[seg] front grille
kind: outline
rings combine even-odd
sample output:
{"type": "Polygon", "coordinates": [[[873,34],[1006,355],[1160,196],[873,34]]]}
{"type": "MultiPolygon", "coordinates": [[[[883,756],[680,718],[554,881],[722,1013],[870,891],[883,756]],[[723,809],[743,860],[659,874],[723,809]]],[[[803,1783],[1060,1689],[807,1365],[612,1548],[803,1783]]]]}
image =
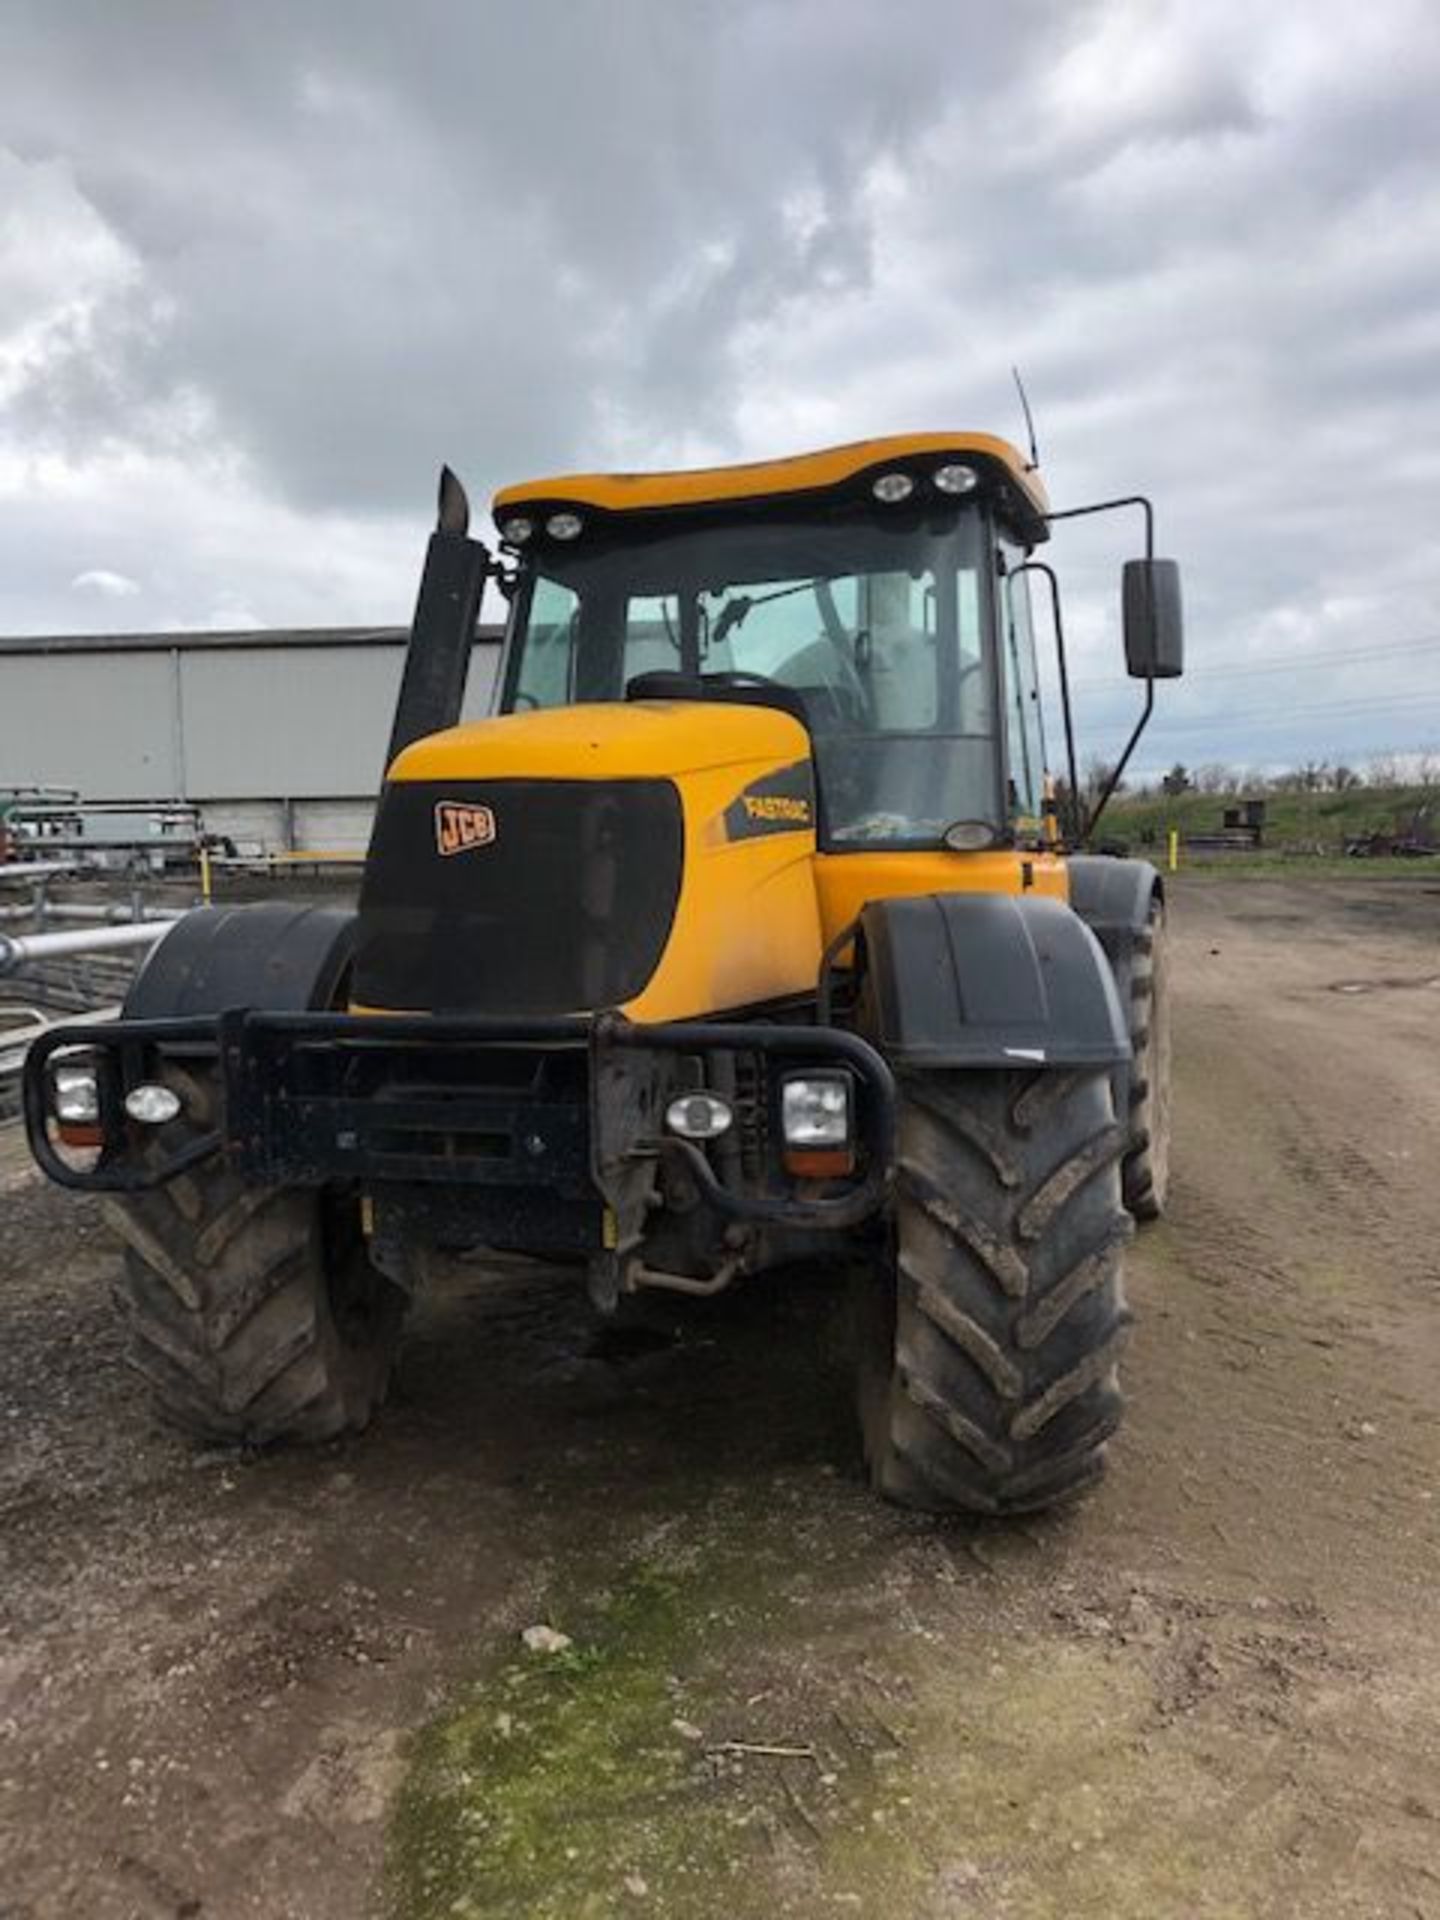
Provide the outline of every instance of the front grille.
{"type": "Polygon", "coordinates": [[[590,1194],[588,1055],[583,1043],[507,1046],[467,1038],[443,1026],[430,1038],[431,1022],[321,1018],[319,1025],[239,1015],[225,1042],[227,1150],[249,1178],[264,1185],[344,1179],[516,1187],[538,1185],[575,1197],[590,1194]]]}
{"type": "Polygon", "coordinates": [[[511,780],[391,783],[381,797],[362,890],[353,997],[361,1006],[452,1013],[544,1015],[586,1011],[625,1003],[642,991],[661,959],[679,898],[683,859],[683,818],[678,792],[668,779],[607,782],[511,780]]]}

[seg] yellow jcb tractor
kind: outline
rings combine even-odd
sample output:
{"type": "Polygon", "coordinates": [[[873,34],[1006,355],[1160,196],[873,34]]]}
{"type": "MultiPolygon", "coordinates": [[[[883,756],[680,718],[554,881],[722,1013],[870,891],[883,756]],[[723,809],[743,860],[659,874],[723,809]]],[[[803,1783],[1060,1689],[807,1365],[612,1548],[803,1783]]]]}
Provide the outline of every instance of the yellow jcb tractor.
{"type": "MultiPolygon", "coordinates": [[[[1149,865],[1081,853],[1096,824],[1081,817],[1057,583],[1033,554],[1055,521],[1032,464],[993,436],[934,433],[877,439],[773,463],[680,473],[567,476],[505,488],[495,500],[496,554],[471,536],[464,491],[447,471],[427,556],[358,911],[267,905],[191,912],[152,951],[117,1023],[57,1030],[30,1050],[25,1103],[33,1151],[56,1181],[111,1192],[126,1259],[119,1294],[134,1358],[167,1416],[206,1440],[258,1444],[362,1428],[384,1398],[405,1307],[446,1250],[501,1248],[574,1264],[602,1313],[645,1288],[705,1295],[802,1257],[865,1276],[857,1396],[866,1459],[881,1493],[917,1508],[1011,1512],[1042,1507],[1092,1482],[1121,1411],[1115,1372],[1127,1325],[1121,1257],[1133,1223],[1163,1206],[1169,1139],[1163,883],[1149,865]],[[509,604],[495,717],[459,725],[467,665],[486,583],[509,604]],[[1058,652],[1067,781],[1049,786],[1029,597],[1038,573],[1058,652]]],[[[1182,669],[1178,570],[1154,556],[1152,511],[1138,497],[1070,511],[1142,510],[1146,554],[1123,569],[1124,643],[1145,692],[1182,669]]]]}

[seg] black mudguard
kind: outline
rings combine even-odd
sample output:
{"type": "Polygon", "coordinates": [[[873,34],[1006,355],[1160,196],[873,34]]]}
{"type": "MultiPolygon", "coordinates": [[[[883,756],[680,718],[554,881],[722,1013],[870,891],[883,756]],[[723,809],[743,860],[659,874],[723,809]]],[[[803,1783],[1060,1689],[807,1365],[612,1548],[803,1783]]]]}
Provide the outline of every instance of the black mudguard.
{"type": "Polygon", "coordinates": [[[1118,960],[1127,960],[1136,935],[1147,929],[1153,900],[1164,897],[1163,879],[1148,861],[1081,855],[1068,860],[1071,907],[1095,933],[1113,965],[1118,960]]]}
{"type": "MultiPolygon", "coordinates": [[[[1080,855],[1068,861],[1071,905],[1099,939],[1114,976],[1127,1023],[1131,1017],[1130,981],[1135,939],[1149,928],[1152,903],[1165,897],[1162,877],[1150,863],[1140,860],[1080,855]]],[[[1130,1066],[1128,1061],[1114,1070],[1112,1081],[1117,1115],[1129,1112],[1130,1066]]]]}
{"type": "Polygon", "coordinates": [[[1130,1047],[1111,969],[1090,928],[1064,903],[1044,897],[958,893],[881,900],[867,905],[860,919],[860,935],[878,1046],[899,1067],[1113,1066],[1129,1061],[1130,1047]]]}
{"type": "Polygon", "coordinates": [[[355,949],[355,915],[350,909],[265,903],[241,907],[199,908],[186,915],[154,946],[131,986],[123,1011],[124,1019],[173,1019],[243,1008],[277,1012],[333,1008],[355,949]]]}

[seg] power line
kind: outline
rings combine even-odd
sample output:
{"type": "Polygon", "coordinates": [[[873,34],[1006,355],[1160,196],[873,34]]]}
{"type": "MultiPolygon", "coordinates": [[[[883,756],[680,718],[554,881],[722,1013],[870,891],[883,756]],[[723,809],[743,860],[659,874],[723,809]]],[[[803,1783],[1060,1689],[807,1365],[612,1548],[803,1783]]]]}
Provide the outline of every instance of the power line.
{"type": "MultiPolygon", "coordinates": [[[[1298,655],[1286,660],[1255,662],[1247,657],[1193,662],[1187,669],[1187,678],[1218,673],[1234,676],[1277,674],[1303,674],[1311,668],[1324,668],[1336,662],[1355,661],[1367,662],[1376,659],[1427,653],[1433,649],[1440,657],[1440,633],[1370,646],[1298,655]]],[[[1114,676],[1088,682],[1092,688],[1127,685],[1129,676],[1114,676]]]]}
{"type": "Polygon", "coordinates": [[[1237,720],[1274,714],[1281,717],[1320,717],[1333,713],[1341,714],[1385,710],[1412,710],[1440,704],[1440,688],[1432,693],[1414,693],[1405,695],[1377,696],[1362,699],[1304,702],[1297,704],[1232,704],[1216,711],[1209,718],[1221,723],[1231,719],[1237,720]]]}
{"type": "Polygon", "coordinates": [[[1412,710],[1435,706],[1440,700],[1440,686],[1432,691],[1414,691],[1404,694],[1367,696],[1363,698],[1303,701],[1298,703],[1249,703],[1227,704],[1213,716],[1222,720],[1227,718],[1262,717],[1271,714],[1305,717],[1385,710],[1412,710]]]}
{"type": "MultiPolygon", "coordinates": [[[[1203,737],[1218,741],[1240,734],[1273,737],[1297,729],[1312,733],[1351,729],[1350,722],[1368,730],[1406,714],[1416,715],[1416,721],[1405,730],[1410,734],[1423,732],[1433,741],[1440,738],[1440,700],[1431,703],[1413,701],[1361,703],[1324,707],[1281,710],[1235,710],[1206,719],[1170,722],[1158,714],[1148,737],[1153,741],[1182,740],[1203,737]]],[[[1081,722],[1087,732],[1095,736],[1117,735],[1129,730],[1130,716],[1117,716],[1107,720],[1081,722]]]]}
{"type": "MultiPolygon", "coordinates": [[[[1341,731],[1328,717],[1298,715],[1249,718],[1236,724],[1218,723],[1166,727],[1158,726],[1150,737],[1157,740],[1208,738],[1219,741],[1242,736],[1276,737],[1299,730],[1311,735],[1341,731]]],[[[1358,728],[1364,730],[1394,725],[1396,717],[1389,713],[1370,713],[1357,716],[1354,727],[1346,725],[1343,730],[1348,733],[1358,728]]],[[[1407,727],[1407,733],[1425,732],[1432,742],[1440,737],[1440,720],[1431,721],[1421,720],[1417,726],[1407,727]]],[[[1095,729],[1096,733],[1109,732],[1118,735],[1125,730],[1118,725],[1112,729],[1095,729]]]]}
{"type": "MultiPolygon", "coordinates": [[[[1440,736],[1440,720],[1423,720],[1413,723],[1403,722],[1398,714],[1377,713],[1358,715],[1354,721],[1341,725],[1323,716],[1248,720],[1234,726],[1223,725],[1158,728],[1148,737],[1158,740],[1212,740],[1218,743],[1250,736],[1281,737],[1302,733],[1307,736],[1348,737],[1357,732],[1404,725],[1407,734],[1424,733],[1433,741],[1440,736]]],[[[1094,730],[1118,736],[1126,730],[1117,728],[1094,730]]]]}
{"type": "MultiPolygon", "coordinates": [[[[1358,699],[1339,698],[1329,701],[1315,701],[1279,706],[1230,704],[1207,715],[1194,716],[1189,721],[1179,716],[1173,721],[1163,709],[1156,712],[1155,724],[1169,726],[1196,725],[1200,726],[1221,725],[1273,716],[1283,719],[1322,718],[1331,714],[1348,714],[1392,710],[1412,711],[1440,704],[1440,686],[1433,691],[1419,691],[1358,699]]],[[[1117,715],[1114,724],[1124,724],[1125,715],[1117,715]]],[[[1077,707],[1085,707],[1084,696],[1077,698],[1077,707]]]]}

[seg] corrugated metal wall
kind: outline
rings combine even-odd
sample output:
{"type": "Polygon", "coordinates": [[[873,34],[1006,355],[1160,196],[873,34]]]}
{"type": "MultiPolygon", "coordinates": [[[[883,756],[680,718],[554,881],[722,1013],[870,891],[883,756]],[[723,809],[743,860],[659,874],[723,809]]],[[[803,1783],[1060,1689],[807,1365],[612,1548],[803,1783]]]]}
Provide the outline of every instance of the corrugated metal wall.
{"type": "MultiPolygon", "coordinates": [[[[381,771],[404,654],[404,632],[367,633],[353,638],[299,631],[285,634],[137,636],[0,641],[0,783],[76,787],[90,800],[191,799],[200,802],[214,831],[273,845],[363,846],[381,771]]],[[[480,717],[490,708],[499,652],[497,635],[486,634],[473,651],[465,717],[480,717]]]]}
{"type": "Polygon", "coordinates": [[[163,652],[113,656],[72,654],[0,657],[0,782],[81,787],[90,796],[121,799],[173,795],[178,793],[171,663],[163,652]]]}

